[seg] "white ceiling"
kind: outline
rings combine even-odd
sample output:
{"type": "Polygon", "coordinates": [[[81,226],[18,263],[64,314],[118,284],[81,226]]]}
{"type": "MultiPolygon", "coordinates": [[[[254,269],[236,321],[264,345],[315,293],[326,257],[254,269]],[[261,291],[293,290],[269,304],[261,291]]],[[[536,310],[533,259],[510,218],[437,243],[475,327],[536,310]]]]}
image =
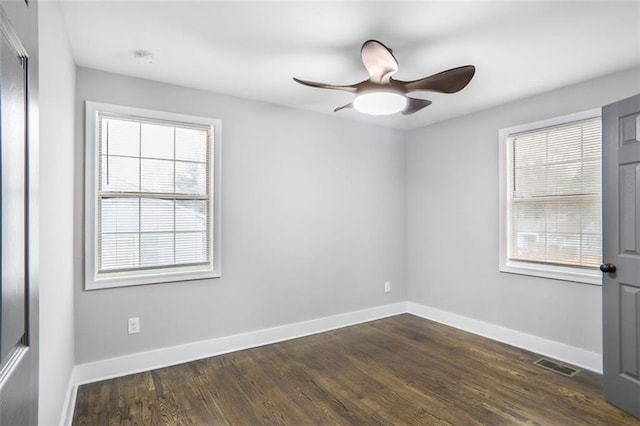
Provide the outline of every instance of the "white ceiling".
{"type": "Polygon", "coordinates": [[[445,2],[293,1],[225,2],[203,1],[61,1],[76,64],[86,67],[335,115],[401,129],[415,128],[549,90],[614,72],[640,66],[640,1],[622,2],[519,2],[499,1],[445,2]],[[333,108],[349,102],[353,94],[305,87],[293,82],[292,77],[335,84],[351,84],[368,78],[359,56],[361,44],[368,39],[377,39],[392,48],[399,64],[398,79],[412,80],[458,66],[472,64],[478,68],[475,77],[464,91],[450,95],[423,93],[434,104],[411,116],[368,117],[351,109],[333,113],[333,108]],[[155,58],[153,64],[140,64],[133,59],[133,52],[140,49],[152,52],[155,58]]]}

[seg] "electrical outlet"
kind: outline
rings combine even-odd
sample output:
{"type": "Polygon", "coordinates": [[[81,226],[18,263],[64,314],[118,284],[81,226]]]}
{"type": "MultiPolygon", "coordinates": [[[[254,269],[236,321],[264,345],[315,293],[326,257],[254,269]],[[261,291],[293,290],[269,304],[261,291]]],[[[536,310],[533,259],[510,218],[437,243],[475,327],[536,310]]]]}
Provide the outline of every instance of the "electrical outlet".
{"type": "Polygon", "coordinates": [[[135,334],[140,333],[140,319],[139,317],[135,317],[133,318],[129,318],[128,321],[128,334],[135,334]]]}
{"type": "Polygon", "coordinates": [[[384,291],[386,292],[390,292],[391,290],[391,283],[392,282],[388,281],[384,283],[384,291]]]}

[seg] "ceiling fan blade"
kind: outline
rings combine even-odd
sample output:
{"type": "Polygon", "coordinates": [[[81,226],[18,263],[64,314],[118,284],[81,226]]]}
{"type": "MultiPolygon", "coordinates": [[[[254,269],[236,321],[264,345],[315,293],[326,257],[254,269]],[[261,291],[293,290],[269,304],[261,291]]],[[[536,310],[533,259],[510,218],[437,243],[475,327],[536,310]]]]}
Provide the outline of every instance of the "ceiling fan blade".
{"type": "Polygon", "coordinates": [[[475,68],[472,64],[447,70],[421,79],[406,82],[397,80],[403,84],[407,93],[418,91],[428,91],[444,93],[455,93],[461,90],[468,84],[475,74],[475,68]]]}
{"type": "Polygon", "coordinates": [[[354,107],[353,102],[353,101],[345,105],[338,107],[334,109],[334,112],[336,112],[343,109],[352,108],[354,107]]]}
{"type": "Polygon", "coordinates": [[[384,84],[388,83],[391,76],[398,71],[398,64],[390,49],[383,44],[375,40],[368,40],[363,45],[361,49],[361,55],[362,61],[370,76],[370,81],[380,84],[384,84]]]}
{"type": "Polygon", "coordinates": [[[293,80],[300,84],[312,87],[328,89],[338,90],[350,92],[355,93],[357,89],[352,85],[334,85],[316,82],[298,79],[294,77],[293,80]]]}
{"type": "Polygon", "coordinates": [[[419,99],[407,97],[407,105],[402,112],[403,115],[409,115],[414,113],[432,104],[432,101],[423,99],[419,99]]]}

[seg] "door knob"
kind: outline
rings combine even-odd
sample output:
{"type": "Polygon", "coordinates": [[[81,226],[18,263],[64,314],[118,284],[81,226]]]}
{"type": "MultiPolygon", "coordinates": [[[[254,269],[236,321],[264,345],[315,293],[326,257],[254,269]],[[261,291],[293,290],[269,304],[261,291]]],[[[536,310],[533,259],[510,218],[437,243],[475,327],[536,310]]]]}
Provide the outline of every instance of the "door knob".
{"type": "Polygon", "coordinates": [[[607,273],[612,273],[616,272],[616,266],[610,263],[604,263],[606,264],[601,264],[599,268],[602,272],[607,273]]]}

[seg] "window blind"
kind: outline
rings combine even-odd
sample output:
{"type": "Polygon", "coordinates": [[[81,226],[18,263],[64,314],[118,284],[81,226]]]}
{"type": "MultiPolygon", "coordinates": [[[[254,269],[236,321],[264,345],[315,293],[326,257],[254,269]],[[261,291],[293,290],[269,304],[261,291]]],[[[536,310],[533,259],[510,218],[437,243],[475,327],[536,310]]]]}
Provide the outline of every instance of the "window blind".
{"type": "Polygon", "coordinates": [[[597,117],[589,119],[512,135],[509,137],[511,160],[510,180],[511,184],[509,197],[510,229],[509,259],[525,261],[588,267],[597,267],[601,260],[601,119],[597,117]]]}
{"type": "Polygon", "coordinates": [[[212,134],[210,127],[116,116],[100,113],[98,117],[98,175],[96,239],[97,243],[97,267],[98,273],[206,264],[212,262],[211,243],[212,236],[210,170],[210,154],[212,134]]]}

